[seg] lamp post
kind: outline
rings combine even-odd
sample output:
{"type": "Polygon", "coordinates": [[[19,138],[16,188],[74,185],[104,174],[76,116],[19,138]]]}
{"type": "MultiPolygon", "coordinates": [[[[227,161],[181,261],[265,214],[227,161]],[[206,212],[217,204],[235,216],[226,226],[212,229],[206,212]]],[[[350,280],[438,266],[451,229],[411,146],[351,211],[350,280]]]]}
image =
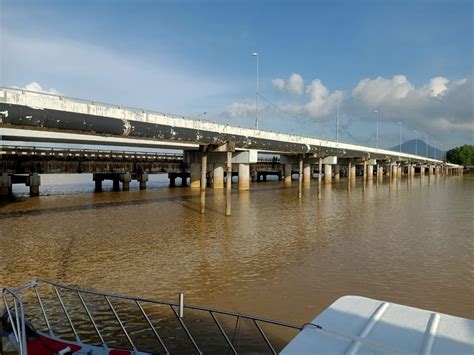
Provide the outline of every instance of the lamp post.
{"type": "Polygon", "coordinates": [[[428,137],[429,136],[425,135],[425,140],[426,140],[425,144],[426,150],[426,154],[425,154],[427,158],[429,158],[428,153],[428,137]]]}
{"type": "Polygon", "coordinates": [[[398,122],[399,126],[399,151],[401,154],[402,150],[402,122],[398,122]]]}
{"type": "Polygon", "coordinates": [[[337,102],[337,107],[336,124],[336,142],[338,142],[338,135],[339,119],[339,110],[340,106],[339,97],[338,95],[337,102]]]}
{"type": "Polygon", "coordinates": [[[252,56],[256,57],[256,110],[255,127],[258,131],[259,128],[258,115],[258,103],[259,83],[259,55],[257,52],[253,52],[252,55],[252,56]]]}
{"type": "Polygon", "coordinates": [[[415,136],[415,155],[417,155],[417,132],[418,131],[414,130],[415,136]]]}
{"type": "Polygon", "coordinates": [[[379,146],[378,142],[379,144],[379,114],[378,110],[374,110],[374,113],[376,113],[376,146],[377,150],[379,146]]]}

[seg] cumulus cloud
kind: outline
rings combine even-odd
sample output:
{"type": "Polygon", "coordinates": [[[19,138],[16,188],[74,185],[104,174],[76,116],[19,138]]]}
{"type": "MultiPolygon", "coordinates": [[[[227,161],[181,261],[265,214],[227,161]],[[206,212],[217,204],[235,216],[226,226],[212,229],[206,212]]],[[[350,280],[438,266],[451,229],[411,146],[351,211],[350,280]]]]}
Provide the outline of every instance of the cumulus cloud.
{"type": "Polygon", "coordinates": [[[23,88],[24,89],[30,91],[46,93],[61,95],[61,93],[57,90],[53,88],[48,89],[44,89],[40,84],[34,81],[32,81],[23,88]]]}
{"type": "MultiPolygon", "coordinates": [[[[352,88],[346,91],[332,91],[318,79],[313,80],[303,88],[294,82],[304,83],[303,79],[298,73],[291,76],[300,79],[294,80],[273,79],[272,84],[280,91],[288,94],[290,99],[298,92],[293,88],[297,87],[302,89],[300,102],[274,102],[275,106],[260,107],[260,115],[274,118],[283,111],[289,114],[285,118],[294,117],[308,118],[321,122],[334,118],[339,102],[341,114],[350,121],[353,117],[361,123],[368,119],[373,120],[373,111],[378,109],[380,121],[392,122],[403,121],[405,129],[415,129],[426,134],[438,136],[449,134],[457,135],[458,139],[471,140],[474,134],[473,77],[456,80],[451,80],[442,76],[433,77],[424,84],[416,86],[404,75],[396,75],[390,78],[379,77],[362,79],[352,88]]],[[[255,105],[253,101],[233,103],[227,110],[227,117],[240,118],[249,118],[255,116],[255,105]]],[[[452,136],[448,140],[457,139],[452,136]]]]}
{"type": "Polygon", "coordinates": [[[245,101],[243,102],[235,102],[228,106],[226,110],[225,110],[223,114],[232,118],[243,118],[254,117],[256,112],[256,109],[255,102],[245,101]]]}
{"type": "Polygon", "coordinates": [[[282,92],[287,93],[294,95],[302,95],[304,88],[304,81],[301,75],[297,74],[298,73],[294,73],[286,80],[279,78],[272,80],[273,86],[282,92]]]}

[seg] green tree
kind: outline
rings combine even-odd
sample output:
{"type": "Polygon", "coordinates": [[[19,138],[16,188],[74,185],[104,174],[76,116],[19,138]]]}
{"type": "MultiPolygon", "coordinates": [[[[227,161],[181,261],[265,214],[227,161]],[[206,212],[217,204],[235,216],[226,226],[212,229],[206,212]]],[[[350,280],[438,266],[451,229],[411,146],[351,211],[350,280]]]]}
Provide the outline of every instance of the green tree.
{"type": "Polygon", "coordinates": [[[474,166],[474,146],[466,144],[462,146],[451,149],[446,153],[446,158],[448,162],[465,166],[474,166]]]}

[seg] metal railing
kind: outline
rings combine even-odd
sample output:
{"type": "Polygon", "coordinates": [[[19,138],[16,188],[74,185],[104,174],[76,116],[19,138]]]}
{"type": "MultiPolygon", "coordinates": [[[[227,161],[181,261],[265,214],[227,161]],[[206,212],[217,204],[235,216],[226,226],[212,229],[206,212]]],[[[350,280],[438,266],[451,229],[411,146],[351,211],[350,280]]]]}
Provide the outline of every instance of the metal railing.
{"type": "Polygon", "coordinates": [[[233,337],[229,337],[217,316],[228,316],[236,320],[236,327],[240,320],[250,321],[255,326],[256,332],[266,345],[271,354],[278,354],[275,348],[261,324],[271,325],[298,331],[302,330],[302,326],[268,319],[240,313],[213,308],[196,306],[184,303],[184,297],[180,297],[180,303],[156,300],[84,289],[65,285],[53,281],[38,279],[21,288],[4,288],[3,297],[7,316],[19,348],[20,355],[27,355],[25,321],[25,313],[22,301],[21,294],[28,290],[34,290],[34,298],[37,304],[36,310],[40,313],[46,325],[48,333],[52,336],[56,336],[47,313],[53,311],[46,308],[37,286],[45,286],[51,288],[56,299],[59,303],[68,325],[78,343],[82,342],[68,308],[61,295],[67,292],[76,296],[82,308],[84,317],[88,319],[95,333],[100,341],[100,347],[109,348],[104,335],[99,329],[98,324],[84,298],[85,295],[98,296],[105,300],[109,310],[120,330],[125,337],[129,346],[129,350],[140,351],[139,346],[134,342],[130,333],[119,314],[117,305],[120,300],[133,302],[138,308],[143,319],[164,353],[170,354],[169,348],[157,328],[153,323],[150,315],[146,311],[143,305],[158,305],[169,307],[197,354],[203,354],[201,347],[184,320],[184,309],[196,311],[210,316],[218,332],[227,346],[226,351],[238,355],[238,350],[234,344],[235,328],[233,337]]]}

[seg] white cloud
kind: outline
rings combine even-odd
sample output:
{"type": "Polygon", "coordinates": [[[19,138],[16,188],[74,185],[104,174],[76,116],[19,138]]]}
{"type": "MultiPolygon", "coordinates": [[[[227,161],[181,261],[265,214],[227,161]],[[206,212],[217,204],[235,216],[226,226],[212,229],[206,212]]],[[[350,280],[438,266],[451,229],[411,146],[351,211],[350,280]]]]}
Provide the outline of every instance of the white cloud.
{"type": "Polygon", "coordinates": [[[47,89],[43,89],[41,85],[38,83],[34,81],[26,85],[23,89],[36,92],[48,93],[52,94],[61,95],[61,93],[57,90],[53,88],[47,89]]]}
{"type": "Polygon", "coordinates": [[[362,79],[352,91],[352,96],[371,107],[377,107],[385,103],[392,103],[406,98],[410,93],[414,91],[414,88],[404,75],[395,75],[390,79],[386,79],[382,77],[379,77],[375,79],[362,79]]]}
{"type": "MultiPolygon", "coordinates": [[[[359,117],[363,120],[371,115],[375,108],[380,112],[380,121],[403,121],[407,126],[421,131],[433,133],[443,133],[447,132],[471,135],[474,133],[474,117],[472,101],[473,93],[473,78],[468,78],[452,81],[445,77],[441,76],[434,77],[425,84],[417,88],[408,79],[405,75],[396,75],[391,78],[378,77],[374,79],[366,78],[359,81],[347,96],[340,91],[331,91],[318,79],[313,80],[305,89],[306,102],[294,104],[279,104],[280,108],[289,112],[319,120],[334,115],[338,101],[341,106],[341,110],[349,117],[359,117]]],[[[289,86],[290,80],[275,79],[271,82],[280,91],[290,93],[289,86]]],[[[297,74],[292,74],[301,78],[300,83],[304,82],[302,77],[297,74]]]]}
{"type": "Polygon", "coordinates": [[[245,101],[243,102],[235,102],[230,105],[222,114],[225,116],[229,116],[233,118],[242,118],[255,117],[256,109],[255,102],[245,101]]]}
{"type": "Polygon", "coordinates": [[[293,73],[286,81],[279,78],[272,80],[272,85],[280,91],[294,95],[299,95],[303,94],[304,86],[304,81],[302,77],[298,73],[293,73]]]}

